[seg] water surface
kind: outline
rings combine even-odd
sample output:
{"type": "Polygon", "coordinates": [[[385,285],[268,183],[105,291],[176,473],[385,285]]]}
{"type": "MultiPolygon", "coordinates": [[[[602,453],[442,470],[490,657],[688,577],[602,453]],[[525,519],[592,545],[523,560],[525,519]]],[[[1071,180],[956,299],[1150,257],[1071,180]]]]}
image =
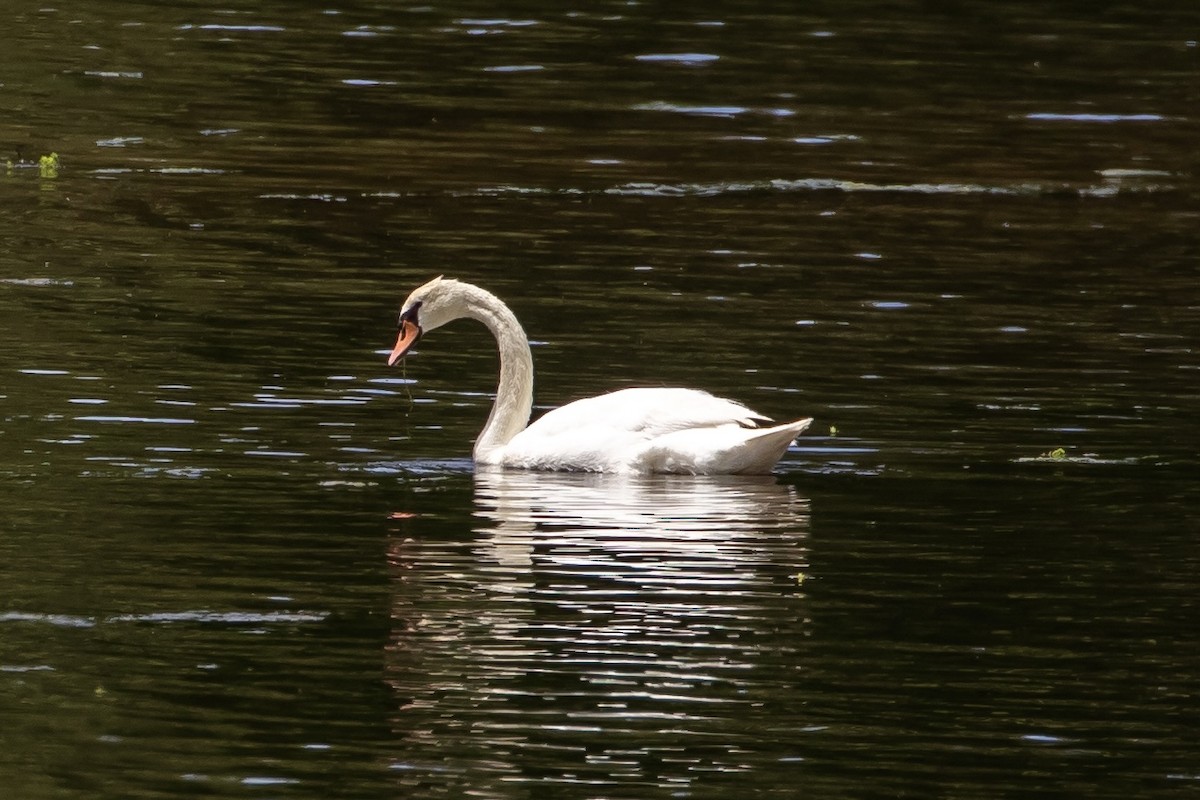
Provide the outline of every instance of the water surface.
{"type": "Polygon", "coordinates": [[[904,2],[782,11],[767,4],[703,4],[678,13],[620,2],[591,7],[262,3],[158,8],[119,2],[14,11],[0,81],[8,169],[0,178],[0,334],[9,345],[0,364],[0,774],[16,797],[577,797],[1183,795],[1197,790],[1197,422],[1200,317],[1196,121],[1199,17],[1193,3],[1056,10],[1003,2],[934,8],[904,2]],[[383,366],[402,296],[441,273],[480,283],[509,301],[534,340],[538,410],[623,385],[690,385],[738,398],[765,415],[818,420],[769,478],[737,480],[475,473],[468,456],[495,389],[495,351],[484,330],[465,322],[435,332],[399,370],[383,366]]]}

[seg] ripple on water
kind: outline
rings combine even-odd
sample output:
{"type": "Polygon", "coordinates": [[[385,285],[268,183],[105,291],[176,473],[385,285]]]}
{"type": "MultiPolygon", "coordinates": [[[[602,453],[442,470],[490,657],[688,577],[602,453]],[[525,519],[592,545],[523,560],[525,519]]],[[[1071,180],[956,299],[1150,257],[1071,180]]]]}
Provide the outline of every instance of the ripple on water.
{"type": "Polygon", "coordinates": [[[746,114],[755,114],[773,117],[785,117],[792,116],[796,113],[793,109],[781,108],[759,108],[735,105],[689,105],[660,101],[635,104],[633,110],[677,113],[687,115],[721,117],[734,117],[746,114]]]}
{"type": "Polygon", "coordinates": [[[208,31],[231,32],[265,32],[269,33],[280,32],[286,32],[286,28],[282,26],[265,24],[231,24],[210,23],[206,24],[185,24],[178,26],[178,30],[185,31],[195,30],[208,31]]]}
{"type": "Polygon", "coordinates": [[[720,56],[715,54],[689,52],[685,53],[655,53],[638,55],[634,57],[637,61],[649,63],[656,63],[677,64],[689,66],[697,66],[710,64],[720,60],[720,56]]]}
{"type": "Polygon", "coordinates": [[[128,416],[120,415],[87,415],[74,417],[76,421],[107,423],[128,424],[179,425],[187,425],[196,424],[197,420],[190,418],[158,417],[128,416]]]}
{"type": "Polygon", "coordinates": [[[1093,113],[1055,113],[1040,112],[1027,114],[1026,119],[1045,121],[1062,121],[1096,123],[1133,122],[1151,122],[1162,121],[1167,118],[1158,114],[1145,113],[1139,114],[1093,113]]]}
{"type": "Polygon", "coordinates": [[[258,625],[284,624],[288,625],[323,622],[331,615],[327,612],[313,611],[240,611],[184,610],[186,611],[118,614],[106,616],[86,616],[17,611],[0,612],[0,623],[23,623],[48,625],[58,627],[89,628],[98,626],[133,623],[162,625],[181,624],[258,625]]]}
{"type": "MultiPolygon", "coordinates": [[[[1126,182],[1110,178],[1101,184],[1068,185],[1064,184],[1018,183],[1003,185],[991,185],[964,183],[902,183],[886,184],[825,178],[804,178],[700,183],[667,183],[636,181],[598,189],[567,187],[552,188],[510,185],[482,186],[468,190],[456,189],[445,192],[453,197],[488,197],[508,195],[547,196],[584,196],[592,194],[640,197],[710,197],[751,193],[865,193],[963,196],[978,195],[1020,197],[1069,194],[1081,197],[1108,198],[1124,194],[1149,194],[1175,191],[1175,186],[1146,180],[1126,182]]],[[[747,113],[750,109],[734,106],[694,106],[683,112],[718,117],[747,113]]],[[[850,138],[829,136],[824,138],[837,140],[850,138]]]]}
{"type": "Polygon", "coordinates": [[[65,279],[43,278],[0,278],[0,283],[20,286],[43,287],[62,286],[67,287],[74,286],[74,281],[65,279]]]}
{"type": "Polygon", "coordinates": [[[505,65],[484,67],[482,71],[492,73],[499,73],[503,74],[537,72],[546,70],[543,65],[533,64],[525,64],[523,65],[505,65]]]}

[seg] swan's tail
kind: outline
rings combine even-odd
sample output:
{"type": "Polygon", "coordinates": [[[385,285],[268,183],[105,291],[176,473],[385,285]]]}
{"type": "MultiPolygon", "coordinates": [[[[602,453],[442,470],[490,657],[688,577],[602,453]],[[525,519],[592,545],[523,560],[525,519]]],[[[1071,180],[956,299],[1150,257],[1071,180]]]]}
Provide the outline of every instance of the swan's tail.
{"type": "Polygon", "coordinates": [[[690,429],[665,435],[654,440],[640,456],[637,463],[640,469],[647,471],[701,474],[768,474],[784,454],[792,441],[812,423],[811,417],[788,423],[761,428],[747,428],[732,424],[708,428],[690,429]]]}
{"type": "Polygon", "coordinates": [[[765,428],[748,431],[743,445],[732,450],[728,455],[734,462],[731,466],[738,467],[744,461],[745,467],[731,469],[731,472],[742,474],[768,473],[782,457],[796,438],[812,424],[814,418],[805,418],[791,422],[765,428]]]}

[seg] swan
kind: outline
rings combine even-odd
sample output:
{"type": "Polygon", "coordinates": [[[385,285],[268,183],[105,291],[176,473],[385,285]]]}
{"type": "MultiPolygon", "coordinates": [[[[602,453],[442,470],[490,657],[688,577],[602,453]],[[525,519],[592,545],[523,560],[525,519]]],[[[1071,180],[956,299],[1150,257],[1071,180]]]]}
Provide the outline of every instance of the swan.
{"type": "Polygon", "coordinates": [[[402,304],[398,322],[398,337],[386,363],[391,366],[404,357],[425,334],[459,318],[475,319],[487,327],[496,339],[500,362],[499,382],[490,416],[474,445],[473,456],[477,465],[548,471],[575,471],[620,473],[753,474],[770,472],[795,438],[813,422],[810,417],[779,425],[739,403],[698,390],[679,388],[629,388],[575,401],[555,409],[528,425],[532,407],[533,363],[527,336],[513,312],[495,295],[473,284],[439,276],[413,291],[402,304]]]}

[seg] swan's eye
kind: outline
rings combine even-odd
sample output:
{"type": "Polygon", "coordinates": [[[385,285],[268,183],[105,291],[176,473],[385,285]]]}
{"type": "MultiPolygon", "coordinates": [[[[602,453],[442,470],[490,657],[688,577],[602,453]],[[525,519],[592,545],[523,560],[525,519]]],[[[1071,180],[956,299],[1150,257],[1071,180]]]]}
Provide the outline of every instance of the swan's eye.
{"type": "Polygon", "coordinates": [[[417,325],[418,319],[418,313],[423,301],[415,301],[411,306],[400,314],[398,322],[398,327],[402,327],[404,322],[410,322],[417,325]]]}

